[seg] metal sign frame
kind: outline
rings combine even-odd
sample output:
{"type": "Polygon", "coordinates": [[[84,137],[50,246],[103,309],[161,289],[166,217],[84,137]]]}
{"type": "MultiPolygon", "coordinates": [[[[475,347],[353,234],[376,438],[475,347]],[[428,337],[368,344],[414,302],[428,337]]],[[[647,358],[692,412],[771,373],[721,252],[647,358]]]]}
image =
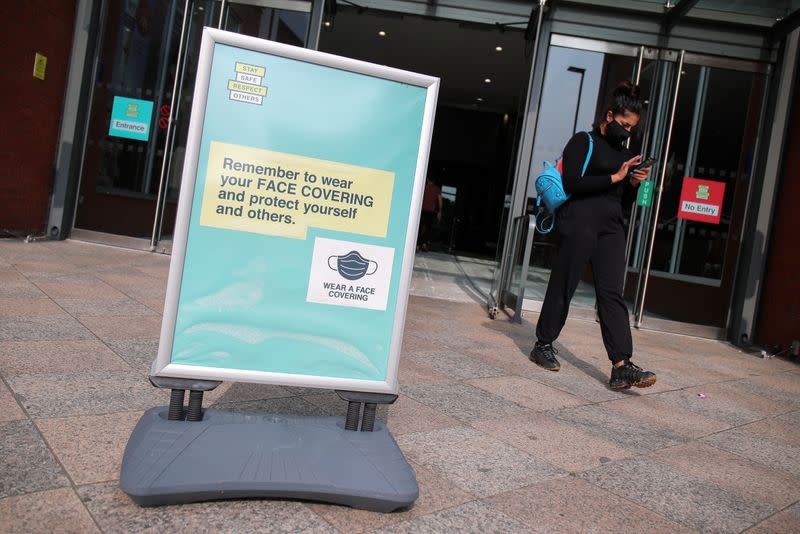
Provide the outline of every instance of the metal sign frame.
{"type": "Polygon", "coordinates": [[[211,28],[205,28],[203,34],[179,199],[173,245],[158,354],[151,367],[152,376],[213,380],[224,380],[295,386],[301,386],[382,393],[396,393],[398,389],[397,373],[405,322],[419,220],[424,189],[439,83],[437,78],[302,48],[264,40],[211,28]],[[426,92],[410,208],[397,294],[385,380],[368,380],[200,366],[171,363],[172,354],[193,200],[196,193],[195,189],[215,44],[221,44],[289,59],[424,88],[426,92]]]}

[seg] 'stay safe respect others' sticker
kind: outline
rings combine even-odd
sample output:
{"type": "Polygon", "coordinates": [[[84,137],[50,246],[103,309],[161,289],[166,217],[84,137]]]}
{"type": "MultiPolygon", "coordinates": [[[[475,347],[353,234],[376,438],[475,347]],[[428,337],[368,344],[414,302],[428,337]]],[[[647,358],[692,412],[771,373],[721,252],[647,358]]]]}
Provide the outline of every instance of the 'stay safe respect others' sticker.
{"type": "Polygon", "coordinates": [[[393,248],[316,237],[315,241],[307,296],[307,302],[385,311],[387,306],[394,256],[393,248]]]}

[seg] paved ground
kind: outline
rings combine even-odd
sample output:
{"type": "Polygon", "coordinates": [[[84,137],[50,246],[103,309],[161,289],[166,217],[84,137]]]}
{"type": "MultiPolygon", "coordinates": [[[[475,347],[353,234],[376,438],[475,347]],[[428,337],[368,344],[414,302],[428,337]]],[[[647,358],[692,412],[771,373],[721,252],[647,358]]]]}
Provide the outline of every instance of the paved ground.
{"type": "MultiPolygon", "coordinates": [[[[482,304],[412,296],[400,373],[402,395],[388,413],[388,425],[417,473],[422,494],[414,507],[400,513],[376,514],[340,507],[292,501],[241,501],[141,509],[117,488],[120,458],[131,429],[144,409],[167,402],[167,394],[149,386],[144,376],[156,349],[168,257],[71,242],[30,244],[0,239],[0,532],[343,532],[599,532],[603,531],[706,532],[798,532],[800,523],[800,366],[790,361],[758,359],[717,342],[650,332],[634,332],[639,363],[658,372],[660,381],[650,389],[621,394],[605,388],[608,369],[595,322],[569,321],[561,341],[562,372],[548,373],[527,362],[532,326],[487,319],[482,304]]],[[[343,414],[344,407],[331,392],[226,383],[205,400],[224,408],[306,414],[343,414]]],[[[426,283],[421,271],[415,283],[426,283]]]]}

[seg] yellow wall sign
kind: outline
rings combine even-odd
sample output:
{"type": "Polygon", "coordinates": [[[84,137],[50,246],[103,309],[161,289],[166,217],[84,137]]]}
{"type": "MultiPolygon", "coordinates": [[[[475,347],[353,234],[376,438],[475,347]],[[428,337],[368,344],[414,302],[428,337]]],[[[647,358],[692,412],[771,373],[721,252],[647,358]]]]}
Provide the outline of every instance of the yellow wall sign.
{"type": "Polygon", "coordinates": [[[46,67],[47,61],[47,57],[36,52],[33,73],[34,77],[41,80],[45,80],[46,67]]]}
{"type": "Polygon", "coordinates": [[[211,141],[200,219],[200,225],[305,240],[308,227],[312,227],[379,237],[386,237],[395,176],[392,172],[244,146],[211,141]]]}

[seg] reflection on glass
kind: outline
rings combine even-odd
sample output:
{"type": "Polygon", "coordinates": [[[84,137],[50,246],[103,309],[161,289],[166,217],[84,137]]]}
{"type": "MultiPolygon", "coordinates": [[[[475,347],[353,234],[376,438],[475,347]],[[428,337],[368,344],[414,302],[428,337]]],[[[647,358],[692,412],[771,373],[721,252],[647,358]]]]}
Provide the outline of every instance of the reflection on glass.
{"type": "Polygon", "coordinates": [[[307,38],[309,14],[304,12],[290,11],[234,2],[227,2],[222,26],[225,30],[297,46],[304,46],[307,38]]]}
{"type": "Polygon", "coordinates": [[[670,153],[665,162],[659,162],[666,165],[666,171],[661,199],[651,266],[651,270],[669,272],[671,268],[672,252],[678,220],[678,209],[683,176],[686,170],[687,158],[689,154],[691,137],[694,131],[693,111],[698,98],[698,85],[701,67],[694,65],[685,65],[681,83],[672,134],[670,153]]]}
{"type": "Polygon", "coordinates": [[[748,187],[752,154],[742,153],[747,113],[731,113],[730,110],[747,110],[754,77],[749,73],[719,69],[709,69],[705,99],[706,105],[700,122],[701,126],[696,153],[696,162],[686,175],[725,183],[725,195],[722,207],[720,224],[713,224],[683,220],[673,255],[678,259],[674,264],[673,270],[682,274],[721,279],[725,250],[732,219],[734,200],[738,186],[748,187]],[[740,176],[739,171],[740,163],[745,166],[744,173],[740,176]]]}
{"type": "Polygon", "coordinates": [[[753,73],[687,65],[679,97],[670,156],[667,162],[667,172],[657,228],[652,270],[718,280],[722,278],[724,258],[738,185],[748,186],[752,153],[746,154],[742,152],[753,84],[753,73]],[[686,176],[725,183],[725,195],[719,224],[715,224],[686,220],[680,216],[680,200],[686,176]]]}
{"type": "MultiPolygon", "coordinates": [[[[531,176],[527,185],[529,212],[535,211],[535,194],[534,181],[544,161],[552,161],[560,157],[565,145],[575,132],[591,130],[619,81],[632,78],[635,58],[555,46],[551,46],[549,50],[531,163],[531,176]]],[[[530,262],[530,267],[525,292],[525,298],[541,301],[544,297],[551,270],[558,252],[558,234],[557,229],[549,234],[536,234],[530,262]]],[[[572,303],[576,307],[594,307],[594,290],[587,276],[579,285],[572,303]]],[[[515,267],[513,280],[518,284],[521,267],[515,267]]],[[[632,148],[637,151],[639,141],[632,148]]],[[[515,266],[523,260],[519,257],[515,266]]],[[[511,287],[516,292],[517,285],[511,287]]]]}
{"type": "Polygon", "coordinates": [[[672,134],[672,141],[667,159],[664,185],[656,228],[651,274],[644,302],[645,320],[662,319],[724,328],[739,246],[736,236],[740,233],[751,175],[765,80],[762,74],[724,69],[702,65],[684,65],[672,134]],[[682,211],[682,191],[691,202],[702,198],[708,187],[724,186],[724,195],[721,202],[719,223],[703,222],[687,219],[682,211]],[[700,184],[688,181],[686,177],[702,180],[700,184]]]}
{"type": "MultiPolygon", "coordinates": [[[[177,93],[179,97],[178,106],[174,111],[173,126],[175,133],[171,143],[171,157],[167,170],[167,184],[159,239],[164,239],[172,234],[177,208],[177,202],[188,134],[189,121],[199,58],[200,45],[203,27],[210,26],[216,27],[219,23],[219,14],[220,2],[215,0],[195,1],[196,7],[188,23],[183,69],[177,93]]],[[[304,46],[307,38],[310,16],[308,12],[286,10],[226,1],[222,24],[223,29],[252,36],[298,46],[304,46]]]]}

